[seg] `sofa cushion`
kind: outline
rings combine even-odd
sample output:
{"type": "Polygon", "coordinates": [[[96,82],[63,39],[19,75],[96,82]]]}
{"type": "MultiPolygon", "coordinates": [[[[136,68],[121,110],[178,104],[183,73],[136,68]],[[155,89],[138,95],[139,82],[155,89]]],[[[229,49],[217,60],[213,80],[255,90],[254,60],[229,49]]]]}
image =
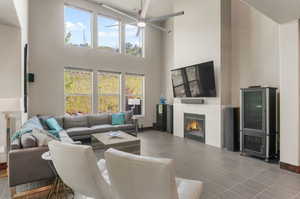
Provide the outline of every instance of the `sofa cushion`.
{"type": "Polygon", "coordinates": [[[71,137],[78,136],[88,135],[92,134],[92,129],[87,127],[73,127],[75,128],[70,128],[66,130],[67,134],[71,137]]]}
{"type": "Polygon", "coordinates": [[[88,117],[88,121],[90,128],[91,126],[100,125],[107,124],[111,124],[111,114],[105,113],[101,113],[103,114],[95,114],[86,116],[88,117]]]}
{"type": "Polygon", "coordinates": [[[75,116],[71,117],[64,117],[64,129],[67,129],[79,127],[86,127],[90,126],[88,124],[88,117],[86,116],[75,116]]]}
{"type": "Polygon", "coordinates": [[[25,133],[27,134],[23,134],[21,137],[21,142],[22,148],[28,148],[37,147],[37,141],[35,137],[30,133],[25,133]]]}
{"type": "Polygon", "coordinates": [[[100,133],[107,132],[115,130],[114,126],[109,124],[104,124],[106,125],[96,125],[91,127],[93,133],[100,133]]]}
{"type": "Polygon", "coordinates": [[[95,133],[102,133],[112,131],[124,130],[122,131],[130,130],[134,129],[134,126],[131,124],[124,124],[122,125],[96,125],[91,127],[91,128],[94,134],[95,133]]]}
{"type": "Polygon", "coordinates": [[[124,124],[122,125],[114,125],[115,130],[119,130],[123,131],[132,130],[134,129],[134,125],[132,124],[124,124]]]}

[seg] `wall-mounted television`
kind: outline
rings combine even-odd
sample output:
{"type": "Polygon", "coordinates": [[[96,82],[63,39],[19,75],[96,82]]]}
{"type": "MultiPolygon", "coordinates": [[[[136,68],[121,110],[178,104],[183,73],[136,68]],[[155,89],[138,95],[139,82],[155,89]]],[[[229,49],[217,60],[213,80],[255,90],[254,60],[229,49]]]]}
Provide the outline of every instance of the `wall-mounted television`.
{"type": "Polygon", "coordinates": [[[182,68],[173,70],[171,71],[174,97],[184,98],[185,97],[216,97],[215,77],[214,70],[214,61],[203,63],[182,68]]]}

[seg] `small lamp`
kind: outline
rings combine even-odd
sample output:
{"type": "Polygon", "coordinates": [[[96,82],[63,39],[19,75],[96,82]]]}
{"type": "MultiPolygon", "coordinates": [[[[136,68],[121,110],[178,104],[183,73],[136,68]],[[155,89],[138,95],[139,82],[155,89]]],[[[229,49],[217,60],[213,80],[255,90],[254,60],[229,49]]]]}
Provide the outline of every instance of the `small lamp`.
{"type": "MultiPolygon", "coordinates": [[[[5,115],[7,129],[6,130],[6,139],[2,139],[5,140],[6,140],[7,144],[3,143],[0,145],[0,158],[1,156],[1,155],[5,155],[6,158],[6,153],[4,152],[8,152],[8,148],[10,140],[10,118],[9,116],[11,113],[20,112],[22,111],[22,100],[19,98],[0,98],[0,115],[1,113],[5,115]]],[[[0,140],[2,136],[1,133],[2,129],[0,129],[0,140]]],[[[4,161],[0,159],[0,162],[4,161]]]]}

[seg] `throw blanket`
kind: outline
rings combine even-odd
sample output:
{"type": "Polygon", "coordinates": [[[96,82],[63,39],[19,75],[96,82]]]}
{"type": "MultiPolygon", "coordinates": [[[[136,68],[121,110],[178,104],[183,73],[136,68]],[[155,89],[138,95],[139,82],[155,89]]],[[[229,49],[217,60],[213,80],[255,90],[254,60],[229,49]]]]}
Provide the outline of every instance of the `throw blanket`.
{"type": "MultiPolygon", "coordinates": [[[[15,132],[11,138],[11,142],[15,141],[17,139],[21,138],[23,134],[32,133],[33,129],[37,129],[45,131],[41,123],[40,122],[39,118],[35,117],[34,117],[25,122],[21,129],[15,132]]],[[[53,136],[54,136],[59,139],[60,138],[59,133],[59,131],[55,130],[48,130],[47,133],[53,136]]]]}
{"type": "Polygon", "coordinates": [[[32,129],[30,128],[23,128],[15,132],[13,136],[11,138],[11,142],[15,141],[17,139],[21,138],[21,136],[27,133],[31,133],[32,131],[32,129]]]}

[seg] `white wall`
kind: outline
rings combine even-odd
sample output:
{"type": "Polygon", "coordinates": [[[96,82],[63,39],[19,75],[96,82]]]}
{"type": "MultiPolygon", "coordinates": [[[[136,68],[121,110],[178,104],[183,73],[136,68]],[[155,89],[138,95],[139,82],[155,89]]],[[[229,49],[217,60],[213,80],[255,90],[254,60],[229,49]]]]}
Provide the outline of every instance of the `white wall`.
{"type": "Polygon", "coordinates": [[[173,18],[172,20],[168,20],[165,24],[165,28],[169,30],[171,30],[171,32],[163,34],[163,64],[161,76],[162,81],[161,94],[163,96],[166,98],[168,103],[173,104],[174,99],[173,94],[173,90],[171,76],[171,70],[174,66],[174,31],[173,33],[174,27],[174,23],[173,18]]]}
{"type": "Polygon", "coordinates": [[[232,21],[231,25],[232,37],[232,61],[231,59],[232,66],[231,70],[232,100],[232,104],[239,105],[239,94],[240,88],[245,88],[252,85],[267,85],[279,88],[279,25],[261,13],[239,0],[232,0],[232,21]]]}
{"type": "Polygon", "coordinates": [[[300,165],[300,133],[299,135],[300,127],[300,105],[299,107],[300,99],[300,72],[299,65],[300,67],[299,56],[300,51],[299,34],[299,21],[295,21],[290,23],[286,24],[280,26],[280,95],[280,119],[281,117],[280,126],[280,161],[286,163],[298,166],[300,165]]]}
{"type": "MultiPolygon", "coordinates": [[[[5,10],[0,16],[0,58],[1,62],[0,67],[0,98],[17,98],[21,99],[24,95],[23,90],[23,62],[24,52],[23,48],[25,44],[28,40],[27,35],[28,28],[27,24],[28,8],[28,0],[17,1],[6,4],[7,7],[1,7],[0,11],[1,10],[5,10]]],[[[1,149],[6,146],[6,121],[3,115],[0,112],[0,147],[1,149]]],[[[0,154],[0,162],[6,162],[6,154],[0,154]]],[[[21,115],[22,121],[26,118],[26,114],[20,113],[22,114],[16,113],[16,117],[17,116],[21,115]]],[[[6,5],[2,1],[1,6],[5,6],[6,5]]],[[[24,104],[19,104],[22,106],[24,104]]]]}
{"type": "MultiPolygon", "coordinates": [[[[0,66],[0,98],[21,98],[21,71],[20,67],[21,53],[20,47],[21,39],[20,31],[18,27],[14,27],[0,24],[0,61],[1,59],[0,66]]],[[[0,163],[6,162],[6,154],[1,154],[2,150],[6,150],[5,145],[6,147],[6,124],[5,119],[2,113],[0,113],[0,163]]]]}
{"type": "MultiPolygon", "coordinates": [[[[174,1],[174,7],[175,11],[182,10],[186,12],[183,17],[179,17],[174,20],[174,32],[164,36],[164,49],[166,55],[170,55],[173,48],[173,56],[165,57],[165,60],[162,78],[167,85],[163,87],[162,92],[171,103],[173,100],[173,93],[171,85],[171,77],[169,71],[173,68],[189,65],[209,60],[215,60],[215,68],[218,90],[218,97],[221,94],[223,105],[231,104],[235,105],[239,105],[239,93],[240,89],[252,85],[265,85],[279,87],[279,25],[256,10],[239,0],[224,1],[216,0],[211,1],[207,0],[200,1],[192,0],[186,1],[174,1]]],[[[205,100],[211,103],[220,103],[220,98],[205,100]]],[[[171,22],[167,25],[172,28],[171,22]]]]}
{"type": "Polygon", "coordinates": [[[21,37],[19,28],[0,24],[0,61],[1,59],[0,68],[0,98],[14,98],[21,97],[21,69],[20,65],[21,59],[21,51],[20,49],[21,37]]]}
{"type": "MultiPolygon", "coordinates": [[[[143,73],[146,75],[145,92],[146,102],[144,125],[151,126],[155,118],[155,104],[159,102],[160,90],[160,74],[162,62],[162,52],[161,48],[162,36],[161,32],[148,28],[146,34],[146,59],[130,56],[126,56],[114,53],[105,52],[99,49],[68,47],[64,45],[64,0],[30,0],[29,10],[30,10],[29,20],[30,22],[29,27],[30,65],[30,72],[34,73],[36,78],[35,82],[30,84],[30,95],[29,110],[31,115],[40,114],[55,114],[57,115],[64,114],[64,83],[63,72],[65,66],[70,66],[98,70],[102,70],[126,72],[143,73]]],[[[77,1],[82,5],[94,10],[96,5],[81,1],[77,1]]]]}
{"type": "Polygon", "coordinates": [[[207,0],[203,1],[195,0],[185,0],[187,1],[178,0],[174,1],[174,10],[176,11],[185,10],[185,16],[177,17],[174,21],[174,64],[173,68],[178,68],[213,60],[215,65],[216,82],[217,92],[217,98],[210,98],[206,100],[207,103],[220,104],[220,78],[221,56],[221,0],[207,0]]]}

